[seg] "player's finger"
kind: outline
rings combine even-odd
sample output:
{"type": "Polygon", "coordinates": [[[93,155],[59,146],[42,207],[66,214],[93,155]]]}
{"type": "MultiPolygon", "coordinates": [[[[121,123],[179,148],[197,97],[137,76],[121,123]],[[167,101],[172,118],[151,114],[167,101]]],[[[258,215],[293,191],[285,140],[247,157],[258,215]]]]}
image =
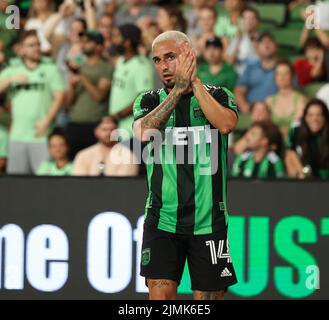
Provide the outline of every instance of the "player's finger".
{"type": "Polygon", "coordinates": [[[185,73],[189,64],[190,58],[186,57],[184,58],[183,59],[178,68],[179,72],[181,72],[183,74],[185,73]]]}

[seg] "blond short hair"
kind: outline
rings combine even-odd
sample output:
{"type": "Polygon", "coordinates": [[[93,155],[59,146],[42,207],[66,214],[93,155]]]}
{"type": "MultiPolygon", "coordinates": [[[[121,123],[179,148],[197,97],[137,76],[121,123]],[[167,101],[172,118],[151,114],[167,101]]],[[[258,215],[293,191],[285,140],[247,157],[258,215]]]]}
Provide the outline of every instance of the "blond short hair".
{"type": "Polygon", "coordinates": [[[167,31],[162,33],[155,38],[152,43],[152,52],[153,50],[155,45],[161,42],[166,41],[172,40],[178,43],[186,42],[191,46],[192,46],[192,42],[191,41],[185,33],[178,31],[173,30],[171,31],[167,31]]]}

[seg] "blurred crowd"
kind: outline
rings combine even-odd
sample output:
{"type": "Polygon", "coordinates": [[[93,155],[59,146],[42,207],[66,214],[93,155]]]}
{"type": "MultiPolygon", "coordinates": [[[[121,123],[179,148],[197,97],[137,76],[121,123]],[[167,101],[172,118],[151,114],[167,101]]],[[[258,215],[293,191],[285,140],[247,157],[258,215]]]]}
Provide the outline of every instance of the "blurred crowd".
{"type": "Polygon", "coordinates": [[[9,174],[99,176],[134,176],[145,173],[145,165],[137,163],[140,156],[133,147],[136,143],[132,133],[132,113],[134,100],[142,92],[162,87],[152,62],[151,50],[152,42],[162,31],[175,30],[183,31],[191,38],[198,57],[198,75],[203,83],[225,87],[235,94],[240,115],[238,127],[229,140],[229,165],[231,176],[243,178],[329,178],[329,1],[299,0],[295,1],[197,0],[166,1],[134,0],[30,0],[24,1],[0,0],[0,172],[9,174]],[[19,6],[19,28],[8,28],[8,20],[14,22],[15,17],[8,8],[9,4],[19,6]],[[109,137],[118,131],[116,142],[109,137]]]}

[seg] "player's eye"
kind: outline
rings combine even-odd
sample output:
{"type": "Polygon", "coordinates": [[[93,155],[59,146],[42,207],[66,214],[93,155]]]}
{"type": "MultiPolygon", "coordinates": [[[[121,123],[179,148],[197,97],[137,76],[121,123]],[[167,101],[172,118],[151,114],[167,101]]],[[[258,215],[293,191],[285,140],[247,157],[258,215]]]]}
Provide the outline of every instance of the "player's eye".
{"type": "Polygon", "coordinates": [[[159,64],[160,63],[160,59],[156,58],[154,60],[153,58],[153,62],[156,64],[159,64]]]}
{"type": "Polygon", "coordinates": [[[166,59],[170,61],[171,61],[175,59],[175,56],[173,55],[169,55],[169,57],[168,55],[166,59]]]}

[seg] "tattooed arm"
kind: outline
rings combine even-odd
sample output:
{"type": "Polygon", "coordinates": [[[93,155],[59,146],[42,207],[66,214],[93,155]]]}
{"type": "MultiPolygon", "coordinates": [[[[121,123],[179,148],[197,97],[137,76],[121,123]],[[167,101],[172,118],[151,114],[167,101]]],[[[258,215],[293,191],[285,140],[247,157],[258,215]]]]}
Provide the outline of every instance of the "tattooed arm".
{"type": "Polygon", "coordinates": [[[201,81],[197,76],[196,65],[196,57],[194,54],[194,70],[191,77],[191,85],[195,96],[198,102],[201,109],[205,116],[214,127],[218,129],[221,134],[228,134],[233,131],[236,126],[238,121],[237,114],[234,110],[236,108],[234,95],[226,89],[224,89],[217,93],[217,99],[211,94],[206,90],[201,81]]]}
{"type": "Polygon", "coordinates": [[[160,130],[168,120],[172,112],[176,106],[181,96],[189,90],[191,90],[190,81],[193,69],[193,56],[192,51],[188,50],[183,51],[177,58],[177,68],[175,78],[175,86],[170,92],[165,100],[153,110],[149,113],[143,117],[135,121],[134,126],[134,132],[137,138],[143,141],[148,141],[150,136],[152,136],[155,130],[160,130]]]}
{"type": "Polygon", "coordinates": [[[152,111],[146,115],[142,118],[138,119],[134,124],[134,132],[137,138],[143,141],[148,141],[153,132],[154,134],[154,130],[160,130],[167,121],[178,102],[181,95],[179,91],[174,88],[163,102],[152,111]]]}

